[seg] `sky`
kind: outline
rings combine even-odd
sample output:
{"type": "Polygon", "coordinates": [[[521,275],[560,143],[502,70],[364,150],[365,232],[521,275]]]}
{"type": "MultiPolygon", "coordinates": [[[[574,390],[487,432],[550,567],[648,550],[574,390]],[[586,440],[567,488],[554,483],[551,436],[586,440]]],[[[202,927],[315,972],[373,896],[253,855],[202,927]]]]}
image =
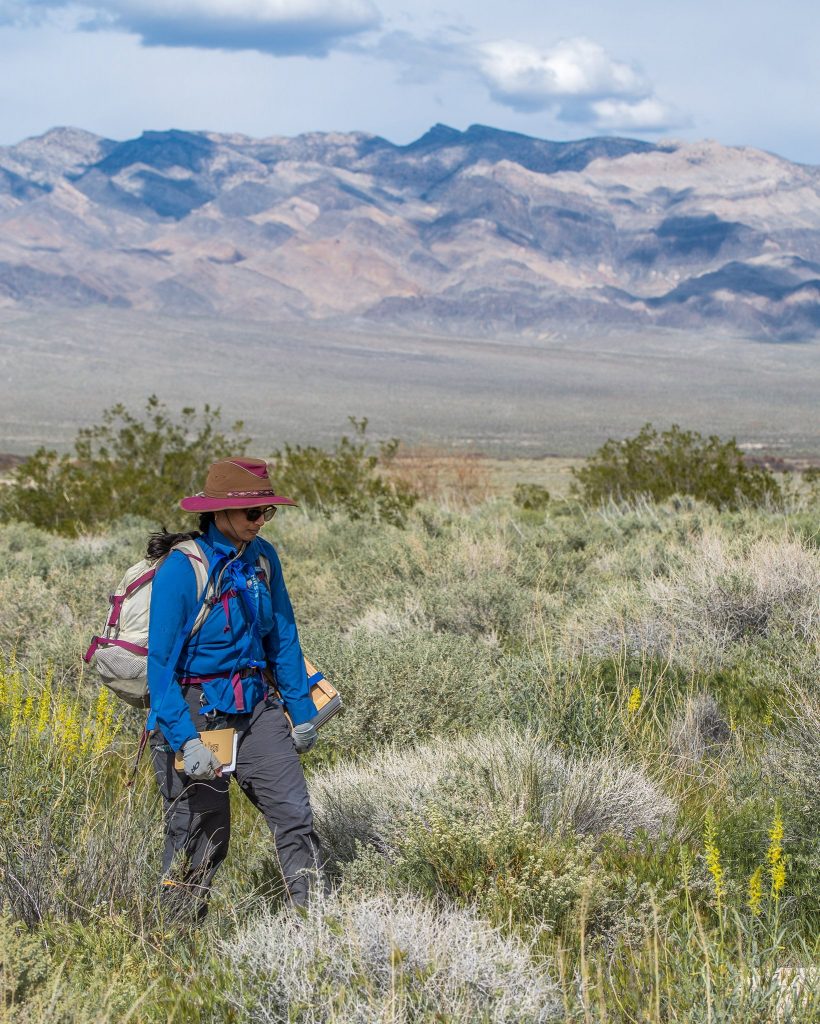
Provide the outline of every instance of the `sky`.
{"type": "Polygon", "coordinates": [[[0,145],[10,145],[59,125],[72,125],[118,140],[169,128],[243,133],[257,138],[314,131],[366,131],[403,145],[439,122],[461,130],[478,123],[556,140],[623,134],[648,140],[712,138],[725,144],[755,146],[803,163],[820,163],[820,8],[811,0],[591,0],[558,4],[551,0],[415,0],[411,6],[404,0],[90,0],[80,6],[67,0],[0,0],[0,145]]]}

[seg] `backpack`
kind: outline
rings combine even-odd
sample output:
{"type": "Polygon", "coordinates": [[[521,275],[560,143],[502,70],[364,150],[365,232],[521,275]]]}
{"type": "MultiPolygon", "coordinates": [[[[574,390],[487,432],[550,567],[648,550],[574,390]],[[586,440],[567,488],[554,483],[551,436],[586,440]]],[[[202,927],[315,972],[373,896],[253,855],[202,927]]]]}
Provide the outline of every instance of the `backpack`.
{"type": "MultiPolygon", "coordinates": [[[[147,676],[148,633],[152,587],[155,575],[164,558],[151,562],[143,560],[130,567],[109,599],[110,609],[102,635],[94,636],[83,658],[87,664],[93,664],[103,683],[118,697],[133,707],[149,707],[147,676]]],[[[196,576],[197,599],[202,602],[188,634],[187,640],[199,631],[211,609],[213,594],[218,592],[219,582],[209,584],[209,566],[204,552],[193,539],[177,543],[171,550],[178,550],[187,556],[196,576]]],[[[270,567],[268,559],[261,555],[258,563],[269,579],[270,567]]]]}

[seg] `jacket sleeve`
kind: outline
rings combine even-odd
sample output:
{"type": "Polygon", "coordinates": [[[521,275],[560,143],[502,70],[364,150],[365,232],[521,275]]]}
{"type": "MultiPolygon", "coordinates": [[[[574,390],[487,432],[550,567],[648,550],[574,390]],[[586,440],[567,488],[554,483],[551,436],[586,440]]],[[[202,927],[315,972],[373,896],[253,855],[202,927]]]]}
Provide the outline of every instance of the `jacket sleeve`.
{"type": "Polygon", "coordinates": [[[263,550],[270,562],[271,572],[270,584],[273,616],[273,629],[264,638],[265,654],[274,671],[279,691],[294,726],[312,719],[318,712],[310,696],[306,670],[290,599],[285,585],[280,561],[274,548],[266,543],[263,550]]]}
{"type": "Polygon", "coordinates": [[[178,751],[188,739],[195,738],[198,733],[177,681],[177,673],[167,666],[175,644],[193,612],[197,601],[196,576],[186,556],[180,552],[171,552],[159,568],[153,580],[149,621],[148,656],[148,683],[151,706],[149,726],[158,725],[170,746],[178,751]]]}

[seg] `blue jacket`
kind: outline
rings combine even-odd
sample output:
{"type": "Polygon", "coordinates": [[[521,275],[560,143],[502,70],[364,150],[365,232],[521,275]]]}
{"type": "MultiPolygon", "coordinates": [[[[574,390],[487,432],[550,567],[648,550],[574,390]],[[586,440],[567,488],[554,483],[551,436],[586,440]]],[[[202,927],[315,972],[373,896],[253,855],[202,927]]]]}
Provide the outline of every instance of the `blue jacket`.
{"type": "Polygon", "coordinates": [[[173,550],[157,570],[152,586],[148,648],[148,682],[151,704],[148,728],[158,725],[172,749],[178,750],[202,728],[194,722],[179,685],[180,677],[208,678],[201,684],[205,702],[202,710],[249,714],[269,687],[260,672],[266,663],[274,673],[286,710],[296,726],[318,713],[310,697],[305,666],[290,601],[283,579],[280,561],[272,545],[256,536],[239,558],[232,543],[212,523],[207,534],[198,540],[216,576],[225,565],[219,597],[199,631],[184,645],[176,673],[170,674],[168,667],[176,641],[199,606],[195,573],[186,554],[173,550]],[[261,554],[269,560],[271,571],[270,587],[259,579],[257,561],[261,554]],[[232,682],[240,671],[242,678],[232,682]]]}

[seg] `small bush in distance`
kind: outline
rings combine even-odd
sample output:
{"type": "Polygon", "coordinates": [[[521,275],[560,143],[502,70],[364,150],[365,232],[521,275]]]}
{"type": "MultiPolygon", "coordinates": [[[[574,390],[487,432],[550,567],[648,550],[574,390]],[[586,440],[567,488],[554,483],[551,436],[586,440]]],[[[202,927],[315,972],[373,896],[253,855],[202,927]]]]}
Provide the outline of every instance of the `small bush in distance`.
{"type": "Polygon", "coordinates": [[[544,510],[548,506],[550,499],[550,492],[541,485],[533,483],[517,483],[513,495],[513,501],[515,505],[523,509],[538,511],[544,510]]]}
{"type": "Polygon", "coordinates": [[[353,437],[343,435],[330,452],[316,446],[286,445],[271,456],[271,472],[278,488],[304,506],[314,508],[327,515],[339,510],[352,519],[370,519],[403,526],[407,513],[416,501],[416,495],[403,482],[386,480],[379,471],[379,466],[391,462],[400,442],[395,438],[378,446],[378,454],[370,451],[365,437],[368,421],[366,417],[359,420],[352,416],[348,418],[353,428],[353,437]]]}
{"type": "Polygon", "coordinates": [[[683,430],[676,424],[661,434],[648,422],[636,436],[619,441],[610,439],[579,469],[572,469],[577,482],[572,490],[588,502],[597,502],[611,498],[618,500],[644,494],[659,502],[676,494],[689,495],[723,509],[735,509],[744,504],[760,505],[781,496],[781,488],[771,473],[763,467],[749,466],[735,440],[723,441],[714,434],[704,439],[699,432],[683,430]]]}
{"type": "Polygon", "coordinates": [[[5,489],[2,500],[2,518],[25,520],[45,530],[73,536],[127,514],[142,516],[164,523],[182,521],[176,505],[181,497],[199,491],[206,468],[213,460],[244,453],[250,440],[242,434],[243,424],[237,421],[229,431],[223,431],[219,410],[205,405],[200,415],[192,407],[184,407],[176,420],[165,405],[154,395],[148,398],[143,415],[136,416],[119,403],[104,411],[101,423],[78,431],[72,454],[63,454],[41,447],[15,470],[10,486],[5,489]]]}

